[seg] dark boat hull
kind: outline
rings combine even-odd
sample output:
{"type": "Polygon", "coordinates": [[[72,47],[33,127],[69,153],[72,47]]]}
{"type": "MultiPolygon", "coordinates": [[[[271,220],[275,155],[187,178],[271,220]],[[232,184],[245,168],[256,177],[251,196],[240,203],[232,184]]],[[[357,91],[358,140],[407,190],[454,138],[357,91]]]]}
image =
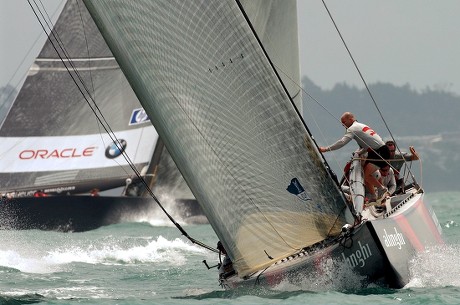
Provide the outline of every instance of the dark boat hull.
{"type": "MultiPolygon", "coordinates": [[[[140,197],[86,196],[50,196],[48,197],[26,197],[10,199],[2,199],[0,206],[0,229],[15,230],[34,229],[59,231],[68,232],[78,232],[91,230],[104,226],[123,222],[132,221],[149,212],[156,210],[160,212],[160,209],[157,204],[153,199],[140,197]]],[[[195,200],[180,200],[175,202],[174,208],[175,214],[185,220],[189,219],[192,220],[196,217],[203,216],[201,209],[195,200]]]]}
{"type": "Polygon", "coordinates": [[[233,288],[241,286],[251,287],[258,286],[274,287],[283,283],[287,283],[299,286],[302,282],[315,283],[319,285],[325,285],[332,282],[335,288],[340,287],[354,288],[358,286],[365,287],[371,283],[375,283],[392,288],[403,288],[410,280],[409,263],[416,253],[424,251],[428,247],[443,244],[440,227],[435,214],[431,208],[423,199],[423,194],[417,194],[386,218],[366,221],[354,229],[348,234],[343,234],[340,238],[319,249],[301,252],[271,266],[264,271],[255,274],[246,279],[242,279],[237,276],[230,276],[220,280],[222,285],[227,288],[233,288]]]}

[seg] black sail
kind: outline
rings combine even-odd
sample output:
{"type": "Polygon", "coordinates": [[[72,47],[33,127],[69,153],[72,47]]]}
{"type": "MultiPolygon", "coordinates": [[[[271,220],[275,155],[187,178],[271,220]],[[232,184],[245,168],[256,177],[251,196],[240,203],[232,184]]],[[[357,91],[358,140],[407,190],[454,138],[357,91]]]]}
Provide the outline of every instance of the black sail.
{"type": "Polygon", "coordinates": [[[65,48],[67,59],[61,49],[60,53],[74,77],[80,77],[119,140],[139,171],[143,170],[149,164],[158,136],[130,86],[82,2],[68,1],[64,7],[54,27],[53,34],[50,38],[53,42],[47,41],[30,69],[27,77],[0,130],[1,147],[0,152],[2,159],[0,167],[0,190],[4,192],[17,191],[19,196],[40,188],[48,192],[85,192],[93,188],[105,189],[125,185],[125,179],[134,174],[98,121],[69,74],[54,48],[59,43],[65,48]],[[71,63],[76,67],[78,75],[72,71],[71,63]]]}

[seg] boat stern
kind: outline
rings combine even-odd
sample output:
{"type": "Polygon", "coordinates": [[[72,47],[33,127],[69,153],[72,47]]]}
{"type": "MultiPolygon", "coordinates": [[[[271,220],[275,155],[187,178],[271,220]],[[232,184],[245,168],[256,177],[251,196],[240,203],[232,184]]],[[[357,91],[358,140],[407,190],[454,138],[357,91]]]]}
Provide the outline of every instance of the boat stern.
{"type": "Polygon", "coordinates": [[[389,281],[394,287],[399,288],[407,284],[410,280],[410,260],[418,253],[425,251],[428,247],[443,244],[442,232],[435,213],[430,204],[426,201],[423,193],[419,193],[408,197],[406,201],[397,206],[388,214],[386,218],[373,220],[365,223],[380,248],[381,252],[386,258],[388,266],[386,272],[389,281]]]}

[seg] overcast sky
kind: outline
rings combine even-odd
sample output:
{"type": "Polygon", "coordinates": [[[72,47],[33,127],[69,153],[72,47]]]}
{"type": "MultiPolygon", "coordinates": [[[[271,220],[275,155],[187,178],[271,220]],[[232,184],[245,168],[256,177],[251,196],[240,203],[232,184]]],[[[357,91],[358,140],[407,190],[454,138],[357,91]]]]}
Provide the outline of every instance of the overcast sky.
{"type": "MultiPolygon", "coordinates": [[[[459,37],[460,21],[460,1],[456,0],[325,0],[327,5],[353,56],[367,83],[386,82],[398,85],[410,84],[414,89],[441,88],[460,94],[460,41],[459,37]]],[[[298,0],[301,60],[302,74],[307,75],[318,85],[324,88],[331,88],[334,84],[343,82],[362,86],[362,82],[327,13],[321,0],[298,0]]]]}
{"type": "MultiPolygon", "coordinates": [[[[412,88],[422,90],[428,87],[444,89],[460,94],[460,41],[458,33],[460,26],[460,0],[326,0],[327,5],[367,83],[386,82],[398,85],[410,84],[412,88]]],[[[300,52],[302,75],[306,75],[315,83],[324,89],[330,89],[337,83],[345,83],[362,87],[362,82],[325,9],[321,0],[298,0],[300,52]]],[[[0,0],[0,87],[5,85],[18,69],[14,82],[23,75],[39,51],[45,39],[41,29],[26,0],[0,0]],[[39,43],[32,48],[37,39],[39,43]]],[[[42,0],[51,16],[63,0],[42,0]]]]}
{"type": "MultiPolygon", "coordinates": [[[[15,87],[21,78],[22,79],[41,49],[46,39],[42,29],[33,12],[27,0],[0,0],[0,87],[4,86],[10,82],[15,87]]],[[[45,6],[50,16],[55,13],[55,20],[58,14],[56,10],[63,5],[63,0],[41,0],[45,6]]]]}

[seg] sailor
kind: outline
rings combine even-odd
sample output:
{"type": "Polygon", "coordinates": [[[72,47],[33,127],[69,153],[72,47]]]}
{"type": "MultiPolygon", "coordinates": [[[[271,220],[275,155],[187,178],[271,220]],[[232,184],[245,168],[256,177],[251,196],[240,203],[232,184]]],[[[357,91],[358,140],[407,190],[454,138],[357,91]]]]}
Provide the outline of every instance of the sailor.
{"type": "Polygon", "coordinates": [[[233,268],[233,264],[221,242],[222,241],[218,241],[217,246],[218,251],[219,249],[219,260],[220,258],[221,262],[219,265],[219,278],[226,278],[231,275],[235,274],[235,270],[233,268]],[[221,255],[225,255],[222,263],[221,256],[221,255]]]}
{"type": "Polygon", "coordinates": [[[403,190],[404,185],[403,178],[399,176],[401,169],[405,162],[409,162],[419,160],[419,157],[413,146],[409,146],[410,153],[404,152],[396,152],[396,145],[394,141],[390,140],[385,143],[388,147],[390,152],[390,164],[394,171],[396,181],[397,189],[396,194],[403,190]]]}
{"type": "Polygon", "coordinates": [[[333,144],[329,146],[319,148],[322,153],[339,149],[344,146],[353,139],[355,140],[360,147],[358,154],[361,155],[367,153],[367,158],[364,165],[364,179],[367,190],[369,194],[369,202],[375,202],[379,203],[388,196],[388,189],[379,181],[373,175],[378,169],[387,165],[387,161],[384,160],[390,158],[389,150],[379,135],[372,129],[366,125],[358,122],[355,117],[351,112],[345,112],[341,117],[341,123],[346,128],[346,132],[344,136],[333,144]],[[377,193],[376,195],[375,188],[377,188],[377,193]]]}

